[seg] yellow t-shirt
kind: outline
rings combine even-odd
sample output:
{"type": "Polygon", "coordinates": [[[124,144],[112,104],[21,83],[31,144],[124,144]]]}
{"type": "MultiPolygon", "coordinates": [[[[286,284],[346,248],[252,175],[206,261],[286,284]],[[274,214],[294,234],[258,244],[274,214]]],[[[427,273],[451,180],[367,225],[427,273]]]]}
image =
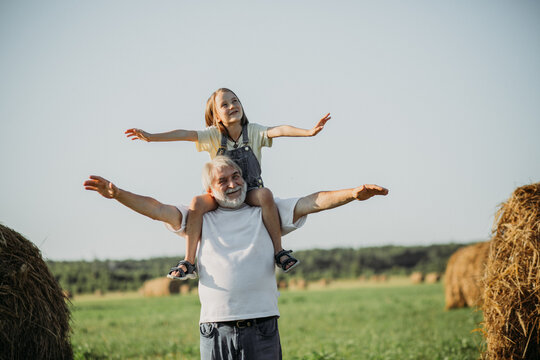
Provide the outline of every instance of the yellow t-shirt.
{"type": "MultiPolygon", "coordinates": [[[[216,156],[218,150],[221,144],[221,139],[222,135],[217,127],[213,126],[197,132],[198,139],[196,143],[196,148],[199,152],[204,151],[208,151],[212,159],[216,156]]],[[[272,147],[272,138],[268,138],[267,133],[267,127],[249,122],[247,126],[249,141],[248,143],[260,164],[262,155],[261,152],[263,146],[272,147]]],[[[234,150],[234,143],[231,139],[227,138],[227,150],[234,150]]],[[[242,145],[243,138],[241,134],[238,141],[238,146],[242,145]]]]}

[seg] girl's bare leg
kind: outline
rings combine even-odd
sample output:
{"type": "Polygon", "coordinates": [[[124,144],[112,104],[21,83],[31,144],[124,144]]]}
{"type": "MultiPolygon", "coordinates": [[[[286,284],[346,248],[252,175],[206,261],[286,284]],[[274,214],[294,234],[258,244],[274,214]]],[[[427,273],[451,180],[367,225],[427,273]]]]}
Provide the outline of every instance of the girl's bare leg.
{"type": "MultiPolygon", "coordinates": [[[[186,223],[186,252],[184,260],[188,261],[192,264],[195,264],[197,246],[201,236],[203,216],[204,214],[217,208],[217,204],[212,196],[208,194],[203,194],[205,195],[196,196],[192,201],[190,205],[186,223]]],[[[185,271],[188,269],[183,265],[179,266],[185,271]]]]}
{"type": "MultiPolygon", "coordinates": [[[[276,254],[283,250],[281,238],[281,224],[278,209],[274,201],[273,193],[267,188],[252,189],[247,193],[246,202],[248,205],[261,207],[263,222],[271,238],[274,249],[274,254],[276,254]]],[[[280,261],[286,260],[287,256],[285,255],[280,258],[280,261]]],[[[287,269],[294,264],[290,263],[287,267],[287,269]]]]}

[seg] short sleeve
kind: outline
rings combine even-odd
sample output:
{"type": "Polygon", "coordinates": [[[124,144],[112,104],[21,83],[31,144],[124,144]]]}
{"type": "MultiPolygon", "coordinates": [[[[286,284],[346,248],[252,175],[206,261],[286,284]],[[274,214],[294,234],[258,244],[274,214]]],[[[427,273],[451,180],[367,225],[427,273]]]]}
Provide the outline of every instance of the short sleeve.
{"type": "Polygon", "coordinates": [[[267,147],[271,147],[273,143],[273,139],[268,137],[267,131],[269,127],[257,124],[251,123],[251,131],[250,136],[254,145],[254,147],[258,148],[267,147]]]}
{"type": "Polygon", "coordinates": [[[198,130],[197,133],[198,138],[196,143],[195,143],[197,151],[201,152],[206,151],[211,154],[215,154],[220,145],[220,135],[219,131],[214,125],[203,130],[198,130]]]}
{"type": "Polygon", "coordinates": [[[275,198],[275,202],[278,208],[281,220],[282,235],[285,235],[303,226],[307,219],[307,215],[302,217],[293,223],[294,216],[294,212],[296,205],[300,198],[293,198],[285,199],[275,198]]]}
{"type": "Polygon", "coordinates": [[[185,230],[189,208],[187,206],[181,205],[176,208],[181,212],[182,216],[182,221],[181,228],[177,230],[173,229],[170,224],[166,223],[165,224],[166,228],[170,231],[180,236],[185,237],[186,235],[185,230]]]}

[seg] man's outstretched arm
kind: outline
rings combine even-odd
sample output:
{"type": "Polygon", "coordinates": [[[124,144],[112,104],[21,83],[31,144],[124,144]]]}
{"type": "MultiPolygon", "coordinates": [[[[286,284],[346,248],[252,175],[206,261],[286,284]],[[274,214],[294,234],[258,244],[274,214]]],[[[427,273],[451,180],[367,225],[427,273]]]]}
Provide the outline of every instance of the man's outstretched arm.
{"type": "Polygon", "coordinates": [[[122,204],[135,211],[152,219],[162,221],[171,225],[173,229],[177,230],[181,228],[182,220],[182,214],[175,206],[163,204],[153,198],[139,195],[120,189],[111,182],[101,177],[92,175],[89,180],[86,180],[83,184],[86,190],[96,191],[104,197],[110,199],[115,199],[122,204]]]}
{"type": "Polygon", "coordinates": [[[295,222],[303,216],[310,214],[344,205],[354,200],[366,200],[377,195],[388,195],[388,189],[375,185],[363,185],[359,187],[334,191],[322,191],[300,198],[295,206],[293,222],[295,222]]]}

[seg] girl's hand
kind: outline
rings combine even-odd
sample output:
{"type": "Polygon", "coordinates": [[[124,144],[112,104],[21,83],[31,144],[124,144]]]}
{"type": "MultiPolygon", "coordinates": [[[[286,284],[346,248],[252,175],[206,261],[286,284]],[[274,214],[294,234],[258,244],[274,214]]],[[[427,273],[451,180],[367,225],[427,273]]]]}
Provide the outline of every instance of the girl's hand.
{"type": "Polygon", "coordinates": [[[150,134],[142,130],[142,129],[133,128],[125,131],[125,135],[126,134],[128,138],[131,138],[131,140],[143,140],[147,142],[151,141],[150,140],[149,138],[150,134]]]}
{"type": "Polygon", "coordinates": [[[90,180],[85,181],[83,184],[86,190],[96,191],[104,197],[109,199],[113,199],[118,196],[119,190],[113,183],[99,176],[90,175],[90,180]]]}
{"type": "Polygon", "coordinates": [[[309,131],[309,136],[313,136],[317,135],[320,131],[322,131],[327,121],[331,119],[330,113],[329,113],[324,116],[324,117],[320,119],[316,125],[309,131]]]}

